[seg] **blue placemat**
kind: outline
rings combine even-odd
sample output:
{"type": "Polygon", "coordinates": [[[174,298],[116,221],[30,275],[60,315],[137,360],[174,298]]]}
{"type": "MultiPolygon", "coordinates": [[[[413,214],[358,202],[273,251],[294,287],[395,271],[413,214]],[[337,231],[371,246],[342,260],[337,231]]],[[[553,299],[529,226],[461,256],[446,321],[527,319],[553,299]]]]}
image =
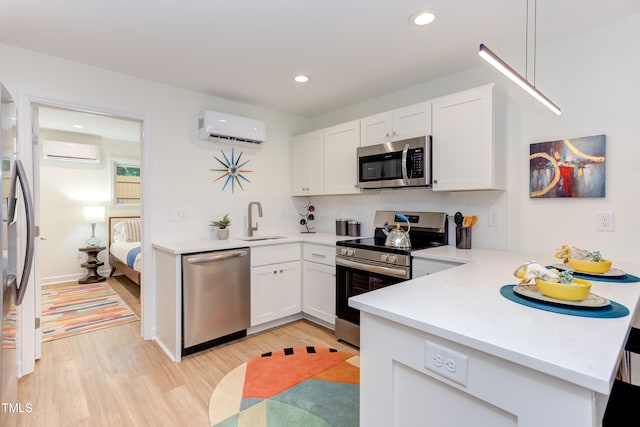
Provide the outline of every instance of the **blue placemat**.
{"type": "MultiPolygon", "coordinates": [[[[629,283],[640,282],[640,277],[636,276],[626,273],[622,276],[615,277],[609,276],[603,276],[587,274],[580,273],[575,271],[571,274],[575,277],[587,280],[601,281],[604,282],[625,283],[629,283]]],[[[552,268],[561,269],[553,265],[550,265],[545,267],[552,270],[552,268]]]]}
{"type": "Polygon", "coordinates": [[[585,317],[606,318],[617,318],[629,315],[629,310],[624,306],[611,300],[608,306],[600,308],[577,308],[538,301],[524,297],[518,294],[513,290],[516,285],[510,284],[501,287],[500,292],[505,298],[520,304],[546,311],[562,314],[585,317]]]}

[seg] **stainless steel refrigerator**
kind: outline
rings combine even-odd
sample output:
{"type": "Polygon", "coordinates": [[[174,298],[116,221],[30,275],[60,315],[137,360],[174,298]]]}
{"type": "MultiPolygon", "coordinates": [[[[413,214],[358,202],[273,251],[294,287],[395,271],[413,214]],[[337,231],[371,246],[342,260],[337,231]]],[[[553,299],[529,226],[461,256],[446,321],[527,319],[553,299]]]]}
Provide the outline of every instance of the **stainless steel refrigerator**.
{"type": "Polygon", "coordinates": [[[2,289],[0,303],[2,307],[2,346],[0,346],[0,427],[16,426],[16,415],[24,410],[23,403],[18,401],[17,357],[19,344],[18,333],[19,326],[15,312],[22,302],[26,289],[33,260],[33,248],[34,240],[32,200],[23,165],[17,158],[17,110],[16,105],[7,89],[0,83],[1,98],[0,111],[1,130],[0,137],[1,161],[0,211],[2,222],[0,229],[0,239],[2,246],[3,261],[0,265],[0,271],[2,279],[2,289]],[[19,245],[25,249],[18,253],[19,245]]]}

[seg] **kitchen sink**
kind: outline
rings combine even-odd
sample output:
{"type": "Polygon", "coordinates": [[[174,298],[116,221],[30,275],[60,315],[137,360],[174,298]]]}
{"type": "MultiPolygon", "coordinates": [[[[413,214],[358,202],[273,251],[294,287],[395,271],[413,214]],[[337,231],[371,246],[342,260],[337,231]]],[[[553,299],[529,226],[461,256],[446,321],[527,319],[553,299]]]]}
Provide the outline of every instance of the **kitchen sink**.
{"type": "Polygon", "coordinates": [[[287,238],[284,236],[254,236],[250,237],[244,237],[240,238],[240,240],[247,241],[253,241],[270,240],[287,238]]]}

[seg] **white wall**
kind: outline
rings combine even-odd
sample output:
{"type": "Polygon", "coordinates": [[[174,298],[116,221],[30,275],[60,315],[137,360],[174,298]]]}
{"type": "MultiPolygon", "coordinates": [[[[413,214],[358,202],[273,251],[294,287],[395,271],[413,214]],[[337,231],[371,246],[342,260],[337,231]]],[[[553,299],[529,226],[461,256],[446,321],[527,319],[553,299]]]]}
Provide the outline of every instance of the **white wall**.
{"type": "MultiPolygon", "coordinates": [[[[312,128],[320,128],[487,83],[492,81],[507,94],[508,192],[469,192],[441,194],[426,190],[414,191],[384,192],[374,196],[315,198],[319,230],[331,231],[335,216],[355,216],[363,221],[363,234],[371,233],[372,211],[378,208],[455,211],[479,215],[479,222],[473,231],[473,246],[552,253],[556,247],[566,243],[600,251],[613,260],[637,261],[640,254],[637,245],[640,230],[633,222],[640,212],[637,186],[640,176],[638,136],[640,132],[640,85],[637,81],[640,71],[640,27],[640,14],[553,45],[538,47],[536,86],[561,107],[564,113],[559,117],[547,110],[479,58],[476,68],[367,101],[315,118],[312,128]],[[603,134],[607,136],[606,197],[590,199],[530,199],[528,195],[529,144],[559,139],[603,134]],[[607,210],[615,211],[615,233],[595,232],[595,212],[607,210]],[[492,210],[498,211],[501,227],[489,229],[487,213],[492,210]]],[[[514,68],[523,69],[523,60],[505,58],[514,68]]]]}
{"type": "MultiPolygon", "coordinates": [[[[135,142],[104,139],[100,136],[58,131],[47,129],[40,129],[40,140],[51,140],[93,144],[101,146],[101,160],[99,164],[85,164],[46,159],[40,159],[40,210],[41,214],[40,229],[40,274],[42,284],[57,283],[76,280],[87,272],[80,266],[86,259],[86,254],[79,252],[77,248],[86,246],[85,242],[91,232],[90,224],[84,222],[82,207],[86,205],[100,205],[106,207],[106,219],[110,216],[140,215],[140,206],[113,206],[111,202],[113,173],[112,162],[113,158],[140,160],[140,144],[135,142]]],[[[108,245],[108,222],[96,223],[96,236],[104,247],[108,245]]],[[[106,252],[101,252],[98,258],[106,264],[99,270],[102,275],[108,275],[110,271],[106,252]]]]}

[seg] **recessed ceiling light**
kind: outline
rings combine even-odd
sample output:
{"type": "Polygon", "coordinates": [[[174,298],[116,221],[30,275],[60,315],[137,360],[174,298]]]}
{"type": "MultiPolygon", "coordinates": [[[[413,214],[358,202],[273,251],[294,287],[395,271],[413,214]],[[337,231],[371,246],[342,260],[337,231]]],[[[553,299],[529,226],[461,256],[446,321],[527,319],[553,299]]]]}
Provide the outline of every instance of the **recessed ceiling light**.
{"type": "Polygon", "coordinates": [[[428,24],[434,21],[435,17],[435,10],[421,10],[412,14],[409,19],[410,23],[417,26],[423,26],[428,24]]]}
{"type": "Polygon", "coordinates": [[[309,81],[310,79],[308,76],[304,75],[298,75],[294,77],[294,80],[299,83],[305,83],[309,81]]]}
{"type": "Polygon", "coordinates": [[[84,129],[85,127],[84,125],[78,124],[73,124],[72,126],[75,128],[80,129],[84,129]]]}

